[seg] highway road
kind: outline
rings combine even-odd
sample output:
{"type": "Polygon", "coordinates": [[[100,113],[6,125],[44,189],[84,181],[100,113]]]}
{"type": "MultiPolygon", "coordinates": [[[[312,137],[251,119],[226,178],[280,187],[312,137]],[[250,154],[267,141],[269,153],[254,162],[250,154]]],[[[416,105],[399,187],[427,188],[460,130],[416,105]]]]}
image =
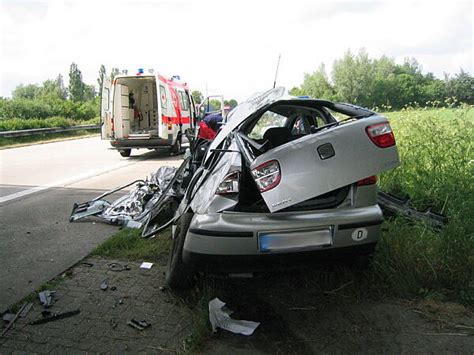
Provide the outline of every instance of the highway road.
{"type": "Polygon", "coordinates": [[[17,302],[41,285],[67,269],[87,255],[95,247],[117,231],[117,227],[91,221],[74,223],[69,223],[68,219],[74,202],[85,202],[107,190],[147,176],[163,165],[178,166],[182,157],[171,157],[164,151],[133,150],[131,158],[123,158],[115,150],[109,150],[109,143],[94,137],[10,149],[0,150],[0,313],[10,305],[17,302]]]}

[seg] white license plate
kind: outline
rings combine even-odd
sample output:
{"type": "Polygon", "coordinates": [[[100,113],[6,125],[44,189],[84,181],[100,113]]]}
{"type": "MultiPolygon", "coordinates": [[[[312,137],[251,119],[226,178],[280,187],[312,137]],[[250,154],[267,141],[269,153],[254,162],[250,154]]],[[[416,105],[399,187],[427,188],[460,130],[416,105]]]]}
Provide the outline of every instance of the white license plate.
{"type": "Polygon", "coordinates": [[[259,246],[259,250],[262,252],[280,252],[301,251],[312,250],[331,246],[333,242],[333,228],[331,227],[322,229],[293,232],[260,232],[258,236],[259,246]]]}

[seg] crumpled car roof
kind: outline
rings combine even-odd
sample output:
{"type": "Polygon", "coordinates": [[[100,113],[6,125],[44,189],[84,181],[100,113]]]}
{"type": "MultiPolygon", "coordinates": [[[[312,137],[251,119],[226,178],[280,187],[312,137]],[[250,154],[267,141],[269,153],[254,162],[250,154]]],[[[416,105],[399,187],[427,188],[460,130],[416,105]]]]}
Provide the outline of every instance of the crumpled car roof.
{"type": "MultiPolygon", "coordinates": [[[[367,115],[371,115],[375,113],[369,110],[352,104],[340,103],[325,100],[315,99],[303,99],[286,94],[286,89],[283,87],[277,87],[267,91],[256,93],[240,104],[229,113],[226,119],[226,123],[219,132],[210,146],[209,151],[217,148],[225,139],[225,138],[250,116],[257,111],[278,101],[297,102],[305,102],[323,105],[330,108],[350,116],[367,115]]],[[[207,154],[206,161],[209,156],[209,154],[207,154]]]]}

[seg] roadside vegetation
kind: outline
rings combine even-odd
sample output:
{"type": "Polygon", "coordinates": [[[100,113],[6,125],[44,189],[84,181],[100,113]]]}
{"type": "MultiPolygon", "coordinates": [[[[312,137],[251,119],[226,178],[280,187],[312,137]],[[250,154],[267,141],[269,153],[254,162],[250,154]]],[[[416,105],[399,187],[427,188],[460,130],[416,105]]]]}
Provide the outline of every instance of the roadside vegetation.
{"type": "Polygon", "coordinates": [[[474,107],[465,105],[456,109],[407,109],[397,112],[387,113],[394,131],[401,160],[401,167],[382,174],[379,184],[383,190],[405,197],[409,197],[413,205],[422,210],[430,207],[434,210],[448,215],[449,223],[442,231],[438,233],[421,224],[398,219],[386,223],[386,229],[375,256],[373,271],[387,291],[402,295],[417,295],[441,299],[456,299],[467,304],[474,304],[474,156],[472,136],[474,136],[474,107]]]}
{"type": "Polygon", "coordinates": [[[58,133],[38,134],[30,136],[10,138],[6,138],[0,137],[0,149],[4,149],[15,148],[29,145],[34,144],[38,144],[49,143],[68,140],[72,139],[85,138],[94,136],[98,136],[98,130],[77,130],[74,131],[58,133]]]}

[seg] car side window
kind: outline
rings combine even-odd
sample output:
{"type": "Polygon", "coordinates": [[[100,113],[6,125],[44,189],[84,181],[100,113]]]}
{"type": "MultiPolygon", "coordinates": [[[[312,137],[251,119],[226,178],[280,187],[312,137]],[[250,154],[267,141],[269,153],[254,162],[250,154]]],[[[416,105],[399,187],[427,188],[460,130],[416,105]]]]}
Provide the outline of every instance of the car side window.
{"type": "Polygon", "coordinates": [[[256,124],[248,135],[252,139],[262,139],[264,134],[269,128],[278,127],[283,127],[287,124],[288,117],[281,115],[271,111],[266,111],[260,118],[256,124]]]}

